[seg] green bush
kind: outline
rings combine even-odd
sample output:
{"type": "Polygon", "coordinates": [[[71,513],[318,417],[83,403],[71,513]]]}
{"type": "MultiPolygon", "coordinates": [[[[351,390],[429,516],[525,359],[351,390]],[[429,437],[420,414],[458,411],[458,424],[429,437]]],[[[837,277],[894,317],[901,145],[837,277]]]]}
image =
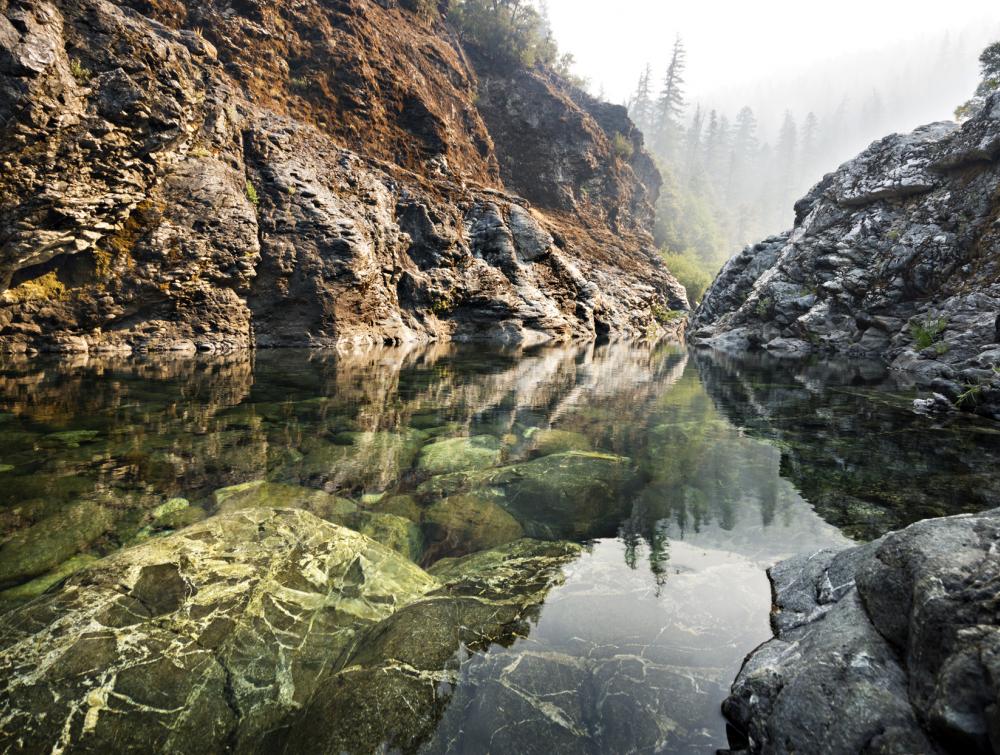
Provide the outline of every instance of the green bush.
{"type": "Polygon", "coordinates": [[[249,202],[256,207],[259,203],[259,196],[257,191],[253,184],[247,179],[245,191],[246,195],[249,202]]]}
{"type": "Polygon", "coordinates": [[[92,77],[92,71],[84,66],[79,60],[74,58],[70,62],[70,72],[79,84],[86,84],[92,77]]]}
{"type": "Polygon", "coordinates": [[[484,57],[501,66],[515,67],[519,66],[532,67],[537,64],[555,64],[558,58],[558,50],[546,19],[529,0],[454,0],[450,9],[449,18],[459,33],[462,42],[484,57]]]}
{"type": "Polygon", "coordinates": [[[714,278],[713,272],[709,270],[703,262],[691,252],[679,253],[665,252],[662,256],[667,267],[674,276],[685,288],[689,302],[694,307],[699,302],[714,278]]]}
{"type": "Polygon", "coordinates": [[[613,146],[615,155],[622,160],[627,160],[631,159],[634,153],[634,147],[631,141],[622,133],[616,132],[613,137],[613,146]]]}
{"type": "MultiPolygon", "coordinates": [[[[940,340],[941,335],[947,326],[947,320],[943,318],[938,318],[934,319],[928,319],[921,323],[913,323],[911,326],[911,334],[915,346],[918,351],[931,347],[940,340]]],[[[938,353],[942,353],[939,348],[938,353]]]]}

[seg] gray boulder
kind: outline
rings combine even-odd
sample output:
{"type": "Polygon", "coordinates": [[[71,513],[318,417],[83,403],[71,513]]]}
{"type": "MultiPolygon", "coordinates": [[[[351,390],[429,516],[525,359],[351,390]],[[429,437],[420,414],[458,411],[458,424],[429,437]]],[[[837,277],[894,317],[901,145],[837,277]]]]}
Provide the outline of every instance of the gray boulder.
{"type": "Polygon", "coordinates": [[[776,636],[749,655],[722,709],[731,726],[732,749],[761,753],[931,753],[940,752],[991,753],[1000,748],[1000,600],[996,586],[1000,580],[1000,509],[984,513],[923,521],[864,546],[799,556],[770,569],[774,598],[772,626],[776,636]]]}

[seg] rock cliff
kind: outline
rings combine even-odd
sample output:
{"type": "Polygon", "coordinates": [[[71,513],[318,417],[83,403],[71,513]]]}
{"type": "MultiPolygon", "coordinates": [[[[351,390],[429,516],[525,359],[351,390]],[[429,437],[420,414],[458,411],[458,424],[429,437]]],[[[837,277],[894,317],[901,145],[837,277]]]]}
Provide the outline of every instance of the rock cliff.
{"type": "Polygon", "coordinates": [[[762,348],[776,354],[793,356],[817,352],[877,356],[968,409],[1000,418],[1000,181],[1000,96],[994,96],[965,124],[939,123],[882,139],[823,179],[797,205],[794,229],[745,249],[725,266],[692,320],[692,341],[724,350],[762,348]]]}
{"type": "Polygon", "coordinates": [[[687,308],[683,290],[658,261],[648,229],[660,179],[624,109],[596,102],[542,68],[501,73],[471,63],[444,18],[389,0],[250,0],[196,3],[179,0],[2,0],[0,12],[0,349],[10,351],[229,351],[259,346],[307,346],[458,339],[524,343],[677,329],[665,312],[687,308]]]}
{"type": "Polygon", "coordinates": [[[750,654],[722,710],[733,725],[731,741],[735,751],[774,753],[931,753],[940,752],[991,753],[1000,748],[1000,691],[997,686],[1000,633],[996,624],[1000,567],[996,545],[1000,532],[1000,509],[986,513],[923,521],[867,545],[840,551],[825,551],[796,557],[769,570],[775,600],[771,623],[776,636],[750,654]]]}

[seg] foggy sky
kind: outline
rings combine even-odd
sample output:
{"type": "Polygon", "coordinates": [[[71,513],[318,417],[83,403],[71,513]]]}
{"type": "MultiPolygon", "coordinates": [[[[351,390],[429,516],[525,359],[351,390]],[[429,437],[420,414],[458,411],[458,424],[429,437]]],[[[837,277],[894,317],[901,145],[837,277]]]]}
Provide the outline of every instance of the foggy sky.
{"type": "MultiPolygon", "coordinates": [[[[898,50],[908,42],[918,56],[922,45],[939,40],[947,30],[962,36],[976,48],[1000,36],[1000,2],[994,0],[839,0],[832,2],[793,0],[723,1],[699,0],[548,0],[550,17],[559,46],[577,57],[576,73],[591,79],[591,92],[603,91],[607,100],[622,103],[634,89],[640,70],[651,62],[658,83],[667,64],[673,39],[679,32],[688,51],[687,92],[690,101],[736,104],[741,92],[768,88],[779,100],[785,81],[797,99],[803,74],[810,71],[832,72],[835,87],[837,66],[862,58],[880,66],[880,51],[898,50]]],[[[951,110],[971,93],[957,91],[951,104],[933,103],[929,119],[950,118],[951,110]]],[[[971,86],[976,79],[977,64],[974,55],[969,55],[967,79],[971,86]]],[[[844,86],[865,87],[856,77],[844,86]]]]}

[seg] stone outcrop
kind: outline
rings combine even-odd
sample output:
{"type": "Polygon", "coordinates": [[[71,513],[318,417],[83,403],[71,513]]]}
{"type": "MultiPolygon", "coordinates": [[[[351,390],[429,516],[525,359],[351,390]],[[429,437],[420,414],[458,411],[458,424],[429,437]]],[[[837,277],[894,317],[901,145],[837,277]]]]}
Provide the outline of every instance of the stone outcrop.
{"type": "Polygon", "coordinates": [[[693,318],[691,335],[693,342],[724,350],[761,348],[786,357],[818,352],[876,356],[968,409],[1000,418],[1000,329],[1000,234],[1000,96],[993,96],[975,116],[962,125],[939,123],[882,139],[826,177],[796,204],[795,229],[745,249],[725,266],[693,318]]]}
{"type": "Polygon", "coordinates": [[[408,751],[430,735],[448,699],[447,687],[456,681],[463,652],[481,650],[523,634],[549,589],[562,579],[560,567],[580,554],[579,545],[520,540],[497,550],[439,562],[431,574],[363,535],[300,510],[255,508],[223,514],[103,559],[32,603],[4,615],[0,625],[0,749],[12,752],[87,752],[158,748],[175,752],[235,751],[240,752],[369,752],[384,742],[408,751]]]}
{"type": "Polygon", "coordinates": [[[775,637],[749,655],[722,710],[734,728],[730,736],[734,751],[761,753],[816,752],[934,753],[939,752],[988,753],[1000,750],[1000,638],[997,583],[1000,578],[1000,509],[981,514],[922,521],[861,547],[798,556],[769,570],[775,602],[771,621],[775,637]]]}
{"type": "Polygon", "coordinates": [[[545,71],[478,75],[442,17],[429,18],[394,2],[307,0],[291,9],[284,0],[240,4],[162,0],[28,0],[0,5],[0,350],[14,351],[229,351],[259,346],[307,346],[458,339],[523,343],[664,332],[652,312],[687,308],[683,290],[659,262],[647,230],[660,179],[623,109],[595,102],[545,71]],[[623,138],[632,146],[626,155],[614,147],[623,138]]]}

